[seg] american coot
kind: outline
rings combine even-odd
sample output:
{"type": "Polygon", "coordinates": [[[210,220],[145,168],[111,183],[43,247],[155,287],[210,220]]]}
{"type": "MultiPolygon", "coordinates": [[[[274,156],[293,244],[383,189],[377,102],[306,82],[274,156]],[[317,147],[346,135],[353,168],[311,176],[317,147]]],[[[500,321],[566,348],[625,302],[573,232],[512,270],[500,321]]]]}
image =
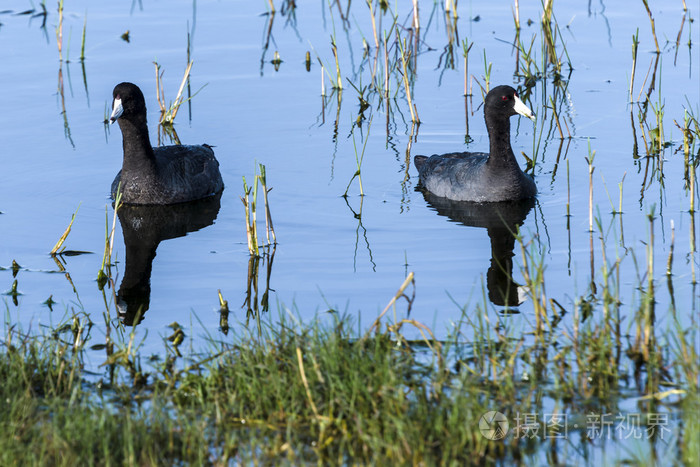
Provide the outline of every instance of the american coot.
{"type": "Polygon", "coordinates": [[[205,145],[187,146],[183,145],[167,146],[153,148],[150,143],[148,132],[145,99],[140,89],[132,83],[122,82],[113,89],[113,110],[109,120],[113,123],[118,121],[122,134],[123,142],[123,160],[122,169],[117,175],[111,186],[112,199],[116,197],[117,190],[121,181],[122,202],[129,204],[154,204],[158,205],[179,203],[204,198],[220,192],[224,187],[218,163],[210,146],[205,145]]]}
{"type": "Polygon", "coordinates": [[[534,197],[538,191],[532,178],[523,173],[516,160],[510,144],[510,125],[509,118],[516,113],[535,120],[532,112],[519,98],[515,89],[509,86],[499,86],[492,89],[485,98],[484,114],[489,137],[490,153],[452,153],[430,156],[415,156],[414,163],[419,173],[419,182],[422,187],[435,195],[458,201],[493,202],[526,199],[534,197]]]}

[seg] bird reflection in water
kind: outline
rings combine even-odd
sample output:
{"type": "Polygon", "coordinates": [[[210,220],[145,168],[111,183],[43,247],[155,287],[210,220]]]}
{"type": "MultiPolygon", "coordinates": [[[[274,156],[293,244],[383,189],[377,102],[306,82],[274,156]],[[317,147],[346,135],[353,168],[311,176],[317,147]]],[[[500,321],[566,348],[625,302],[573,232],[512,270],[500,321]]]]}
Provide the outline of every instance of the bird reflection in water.
{"type": "Polygon", "coordinates": [[[433,195],[429,192],[423,191],[424,197],[430,206],[440,215],[467,226],[483,228],[487,229],[491,245],[491,259],[487,274],[487,285],[489,301],[498,306],[516,307],[522,302],[519,298],[518,285],[512,278],[513,261],[515,241],[515,233],[519,226],[523,224],[530,211],[535,206],[535,200],[531,198],[526,200],[505,202],[481,203],[455,201],[433,195]]]}
{"type": "Polygon", "coordinates": [[[156,255],[157,248],[161,241],[184,236],[213,224],[218,214],[220,207],[221,193],[213,196],[192,202],[169,205],[121,205],[117,211],[123,234],[126,251],[124,275],[117,293],[117,307],[120,319],[126,326],[138,325],[149,308],[151,290],[150,281],[153,261],[156,255]]]}

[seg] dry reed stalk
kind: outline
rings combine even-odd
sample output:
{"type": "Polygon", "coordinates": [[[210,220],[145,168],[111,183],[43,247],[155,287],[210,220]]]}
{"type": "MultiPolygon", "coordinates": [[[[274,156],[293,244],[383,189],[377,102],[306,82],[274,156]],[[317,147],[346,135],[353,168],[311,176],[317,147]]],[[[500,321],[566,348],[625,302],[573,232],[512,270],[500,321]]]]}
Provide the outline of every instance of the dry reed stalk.
{"type": "Polygon", "coordinates": [[[410,283],[414,283],[414,273],[410,272],[399,288],[394,296],[390,301],[385,308],[375,320],[373,324],[365,333],[363,339],[366,339],[372,331],[379,328],[381,318],[385,315],[398,299],[405,295],[404,291],[410,283]]]}
{"type": "Polygon", "coordinates": [[[632,102],[633,94],[633,87],[636,70],[637,55],[639,42],[638,37],[638,28],[634,37],[633,35],[633,47],[632,51],[633,59],[633,66],[631,74],[629,93],[630,102],[632,102]]]}
{"type": "Polygon", "coordinates": [[[655,22],[649,7],[648,2],[647,0],[642,0],[642,4],[643,3],[649,17],[651,26],[652,34],[655,42],[656,52],[658,54],[660,54],[660,50],[657,38],[655,31],[655,22]]]}
{"type": "Polygon", "coordinates": [[[412,117],[412,122],[416,123],[420,123],[415,106],[413,103],[411,94],[410,85],[408,80],[408,76],[407,61],[405,55],[406,41],[404,40],[402,41],[397,30],[397,38],[400,48],[401,62],[402,60],[403,79],[410,112],[412,117]]]}
{"type": "Polygon", "coordinates": [[[464,67],[464,96],[471,95],[468,92],[467,81],[468,83],[468,55],[473,45],[473,41],[470,45],[466,37],[462,44],[463,49],[464,67]]]}
{"type": "Polygon", "coordinates": [[[326,96],[325,85],[325,78],[324,76],[325,70],[322,64],[321,69],[321,95],[325,97],[326,96]]]}
{"type": "Polygon", "coordinates": [[[55,255],[61,247],[67,238],[70,232],[77,213],[79,209],[80,203],[78,207],[71,217],[70,223],[50,252],[51,255],[55,255]]]}
{"type": "Polygon", "coordinates": [[[679,49],[681,37],[683,31],[684,25],[686,19],[686,15],[684,14],[682,18],[681,27],[680,25],[679,31],[677,35],[675,51],[674,56],[674,66],[675,66],[677,62],[677,58],[679,49]]]}
{"type": "Polygon", "coordinates": [[[240,197],[245,207],[245,217],[248,248],[251,255],[258,256],[259,252],[257,238],[257,228],[254,214],[255,208],[254,199],[251,203],[250,196],[252,188],[248,186],[245,177],[243,177],[244,191],[244,197],[240,197]]]}
{"type": "Polygon", "coordinates": [[[419,11],[418,0],[413,0],[413,16],[412,25],[414,29],[414,30],[418,31],[419,28],[420,30],[419,11]]]}
{"type": "Polygon", "coordinates": [[[331,38],[331,42],[333,55],[335,60],[336,70],[336,86],[339,90],[343,89],[342,79],[339,67],[339,61],[335,39],[332,35],[331,38]]]}
{"type": "Polygon", "coordinates": [[[109,236],[109,243],[108,258],[111,258],[113,250],[115,229],[116,225],[117,217],[117,212],[121,205],[121,200],[122,196],[121,189],[121,181],[118,186],[117,193],[115,200],[115,206],[113,215],[112,226],[109,236]]]}
{"type": "Polygon", "coordinates": [[[369,8],[370,12],[372,26],[373,34],[374,39],[376,48],[379,48],[379,43],[376,24],[375,15],[374,10],[372,4],[372,0],[367,0],[367,4],[369,8]]]}
{"type": "Polygon", "coordinates": [[[455,20],[457,19],[457,9],[456,0],[445,0],[445,12],[449,14],[450,12],[455,20]]]}
{"type": "Polygon", "coordinates": [[[265,166],[263,164],[259,164],[260,174],[259,176],[262,189],[263,189],[263,197],[265,208],[266,237],[267,239],[268,245],[277,243],[271,216],[268,199],[268,194],[271,189],[267,189],[266,170],[265,166]],[[272,237],[272,243],[270,240],[270,234],[272,237]]]}
{"type": "Polygon", "coordinates": [[[594,168],[593,163],[596,151],[591,152],[590,145],[590,140],[588,146],[589,152],[589,156],[584,159],[588,162],[589,182],[589,232],[593,232],[593,176],[594,168]]]}
{"type": "Polygon", "coordinates": [[[185,71],[179,88],[174,101],[168,106],[166,102],[162,78],[164,73],[158,63],[154,61],[156,76],[157,99],[161,113],[160,124],[168,123],[172,125],[180,107],[185,101],[183,96],[183,92],[188,81],[193,63],[193,61],[189,61],[185,71]]]}
{"type": "Polygon", "coordinates": [[[165,113],[166,109],[164,99],[164,92],[162,82],[162,77],[164,72],[161,72],[159,64],[155,60],[153,63],[155,67],[156,77],[156,87],[157,95],[156,93],[158,103],[161,111],[161,113],[165,113]]]}
{"type": "Polygon", "coordinates": [[[551,107],[554,114],[555,120],[557,127],[558,130],[560,134],[560,138],[563,140],[564,138],[562,129],[560,123],[558,114],[556,110],[555,103],[552,97],[550,95],[550,102],[552,107],[551,107]]]}
{"type": "Polygon", "coordinates": [[[62,50],[63,28],[63,0],[59,0],[58,5],[58,25],[56,29],[56,33],[57,45],[59,53],[59,60],[63,62],[62,55],[62,50]]]}
{"type": "MultiPolygon", "coordinates": [[[[695,202],[695,165],[691,163],[689,171],[690,183],[690,212],[695,214],[695,208],[694,210],[695,202]]],[[[693,249],[694,247],[694,241],[693,243],[693,249]]]]}
{"type": "Polygon", "coordinates": [[[298,365],[300,374],[305,390],[307,398],[314,414],[316,418],[319,418],[319,414],[316,406],[313,400],[305,373],[301,348],[297,347],[296,350],[298,365]]]}
{"type": "Polygon", "coordinates": [[[652,207],[652,213],[648,215],[650,226],[650,237],[649,244],[647,248],[647,288],[647,305],[645,308],[643,340],[643,352],[645,361],[649,362],[650,350],[652,343],[653,311],[654,307],[654,299],[655,293],[653,279],[654,281],[654,223],[655,217],[652,207]]]}
{"type": "Polygon", "coordinates": [[[190,73],[193,63],[194,62],[190,61],[186,69],[181,83],[173,105],[174,109],[172,112],[171,121],[174,121],[180,106],[183,100],[182,94],[185,86],[189,78],[190,73]]]}
{"type": "Polygon", "coordinates": [[[385,97],[387,100],[387,115],[389,111],[388,105],[389,105],[388,101],[389,97],[389,71],[388,52],[386,32],[385,32],[383,40],[384,56],[384,66],[385,70],[384,77],[384,81],[385,97]]]}
{"type": "Polygon", "coordinates": [[[671,240],[669,248],[669,255],[668,253],[666,272],[667,276],[671,276],[672,272],[672,267],[674,250],[675,238],[675,229],[674,220],[672,219],[670,220],[671,236],[671,240]]]}
{"type": "Polygon", "coordinates": [[[377,67],[379,50],[379,40],[377,30],[375,15],[373,7],[372,0],[367,0],[367,4],[369,8],[371,19],[372,28],[375,45],[375,53],[373,63],[371,81],[373,83],[375,83],[375,79],[377,67]]]}

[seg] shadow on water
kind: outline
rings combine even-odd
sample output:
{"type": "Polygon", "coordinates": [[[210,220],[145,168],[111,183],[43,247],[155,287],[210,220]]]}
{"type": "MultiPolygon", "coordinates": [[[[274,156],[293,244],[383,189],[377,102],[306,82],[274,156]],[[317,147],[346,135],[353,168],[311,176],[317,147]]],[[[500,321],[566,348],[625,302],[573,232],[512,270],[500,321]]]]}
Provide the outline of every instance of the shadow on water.
{"type": "Polygon", "coordinates": [[[451,200],[423,191],[423,196],[428,203],[440,216],[444,216],[455,222],[472,227],[483,228],[487,230],[491,245],[491,259],[487,274],[487,284],[489,300],[497,306],[516,307],[522,302],[519,298],[518,289],[519,285],[512,278],[513,261],[515,241],[515,233],[525,220],[535,204],[535,199],[510,202],[488,203],[477,203],[451,200]]]}
{"type": "Polygon", "coordinates": [[[221,193],[211,197],[187,203],[163,206],[148,206],[122,205],[117,212],[123,233],[126,250],[125,268],[124,275],[117,294],[117,306],[120,319],[124,324],[130,326],[139,324],[149,308],[151,291],[150,284],[152,265],[158,245],[165,240],[184,236],[213,224],[220,209],[221,193]]]}

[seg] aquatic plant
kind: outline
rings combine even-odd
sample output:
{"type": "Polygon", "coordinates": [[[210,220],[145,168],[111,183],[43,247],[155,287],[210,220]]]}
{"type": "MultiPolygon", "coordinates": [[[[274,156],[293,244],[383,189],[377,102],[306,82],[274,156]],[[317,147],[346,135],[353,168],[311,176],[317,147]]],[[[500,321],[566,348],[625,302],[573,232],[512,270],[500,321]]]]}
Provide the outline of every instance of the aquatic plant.
{"type": "Polygon", "coordinates": [[[64,243],[71,231],[72,226],[80,206],[80,203],[73,214],[72,213],[71,219],[67,227],[54,246],[51,250],[49,254],[54,255],[62,252],[65,248],[61,249],[64,243]]]}
{"type": "Polygon", "coordinates": [[[244,175],[243,182],[244,194],[241,199],[245,209],[246,231],[248,248],[251,255],[255,256],[259,256],[261,246],[269,247],[277,244],[269,205],[268,194],[273,188],[267,188],[266,170],[264,164],[258,164],[259,174],[256,172],[252,186],[248,185],[244,175]],[[260,240],[257,227],[257,204],[258,186],[259,184],[263,192],[263,196],[265,223],[265,230],[267,243],[263,244],[260,240]]]}

